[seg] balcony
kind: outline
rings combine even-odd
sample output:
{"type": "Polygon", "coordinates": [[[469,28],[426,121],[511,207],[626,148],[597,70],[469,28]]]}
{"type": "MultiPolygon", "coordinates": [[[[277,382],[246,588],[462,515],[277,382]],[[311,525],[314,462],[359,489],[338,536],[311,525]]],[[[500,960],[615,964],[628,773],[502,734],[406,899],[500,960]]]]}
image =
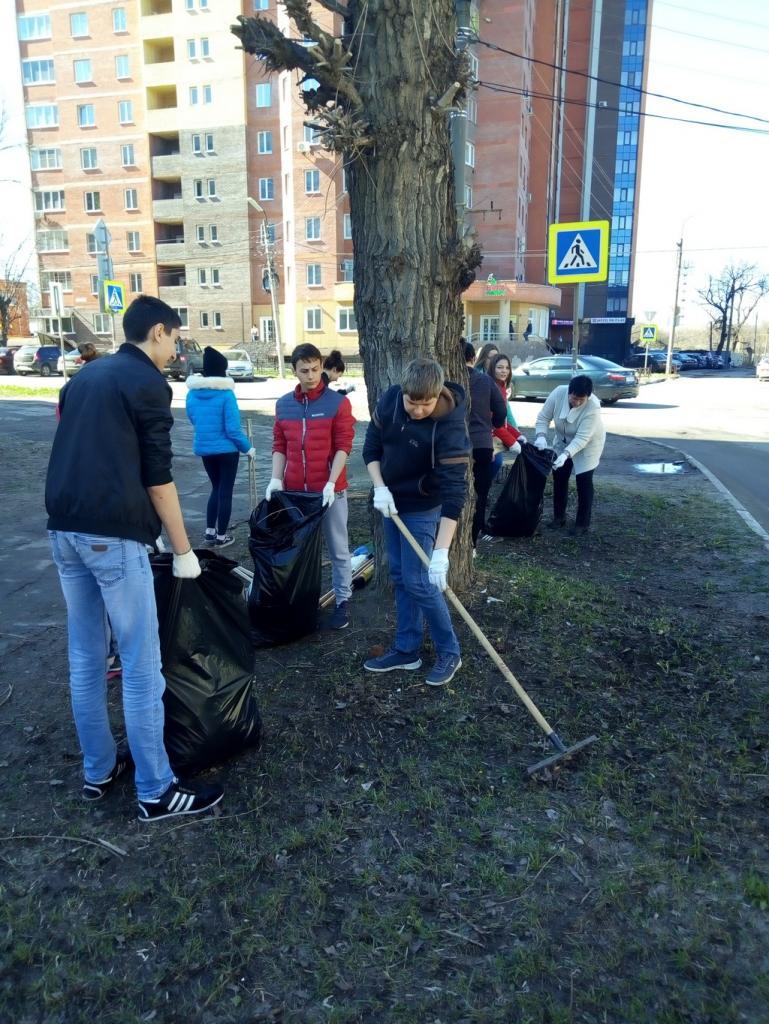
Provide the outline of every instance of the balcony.
{"type": "Polygon", "coordinates": [[[181,176],[181,154],[177,151],[176,153],[153,156],[151,159],[152,177],[159,180],[180,180],[181,176]]]}
{"type": "Polygon", "coordinates": [[[183,220],[183,202],[180,194],[177,198],[157,199],[153,201],[153,219],[159,223],[181,223],[183,220]]]}
{"type": "Polygon", "coordinates": [[[174,62],[158,62],[160,63],[145,64],[143,70],[143,75],[144,85],[151,88],[161,88],[174,85],[178,76],[178,68],[174,62]]]}
{"type": "Polygon", "coordinates": [[[156,245],[156,261],[158,265],[165,265],[172,264],[177,265],[185,259],[186,255],[186,246],[183,236],[180,240],[172,241],[158,241],[156,245]]]}
{"type": "Polygon", "coordinates": [[[174,17],[170,10],[167,12],[162,12],[146,14],[143,11],[143,16],[140,23],[141,39],[153,39],[157,37],[166,37],[173,36],[174,21],[174,17]]]}

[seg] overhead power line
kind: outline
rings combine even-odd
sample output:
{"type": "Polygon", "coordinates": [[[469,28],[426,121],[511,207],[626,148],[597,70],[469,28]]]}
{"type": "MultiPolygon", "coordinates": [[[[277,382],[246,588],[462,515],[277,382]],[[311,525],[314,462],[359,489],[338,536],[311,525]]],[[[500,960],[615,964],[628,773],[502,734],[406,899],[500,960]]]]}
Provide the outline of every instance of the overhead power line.
{"type": "Polygon", "coordinates": [[[735,18],[728,14],[721,14],[692,7],[671,3],[666,0],[655,0],[655,8],[660,7],[666,7],[671,9],[684,11],[696,14],[701,17],[706,17],[720,20],[735,24],[741,24],[761,29],[765,31],[769,31],[769,22],[763,23],[740,18],[735,18]]]}

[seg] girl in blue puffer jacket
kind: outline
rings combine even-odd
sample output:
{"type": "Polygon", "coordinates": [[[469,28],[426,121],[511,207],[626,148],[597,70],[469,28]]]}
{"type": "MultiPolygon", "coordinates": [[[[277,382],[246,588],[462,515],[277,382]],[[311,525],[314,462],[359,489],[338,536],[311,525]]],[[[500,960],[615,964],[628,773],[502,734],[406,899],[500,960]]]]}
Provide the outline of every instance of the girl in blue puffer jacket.
{"type": "Polygon", "coordinates": [[[234,382],[227,374],[227,361],[224,355],[208,345],[204,350],[203,374],[190,376],[187,381],[188,390],[186,410],[194,429],[194,453],[202,457],[203,464],[212,486],[211,494],[207,503],[205,543],[218,549],[233,544],[234,538],[226,533],[231,514],[233,490],[241,451],[253,459],[256,453],[241,428],[239,411],[234,391],[234,382]]]}

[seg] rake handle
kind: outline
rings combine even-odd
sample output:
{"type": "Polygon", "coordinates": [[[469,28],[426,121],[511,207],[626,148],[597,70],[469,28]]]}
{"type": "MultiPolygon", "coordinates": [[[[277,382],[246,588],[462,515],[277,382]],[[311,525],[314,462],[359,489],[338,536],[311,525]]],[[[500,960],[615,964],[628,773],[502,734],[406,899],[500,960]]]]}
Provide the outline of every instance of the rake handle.
{"type": "MultiPolygon", "coordinates": [[[[544,733],[557,749],[564,748],[557,735],[513,674],[451,588],[447,587],[445,591],[446,596],[524,705],[544,733]]],[[[396,514],[390,517],[425,566],[429,567],[430,562],[424,551],[400,517],[396,514]]]]}

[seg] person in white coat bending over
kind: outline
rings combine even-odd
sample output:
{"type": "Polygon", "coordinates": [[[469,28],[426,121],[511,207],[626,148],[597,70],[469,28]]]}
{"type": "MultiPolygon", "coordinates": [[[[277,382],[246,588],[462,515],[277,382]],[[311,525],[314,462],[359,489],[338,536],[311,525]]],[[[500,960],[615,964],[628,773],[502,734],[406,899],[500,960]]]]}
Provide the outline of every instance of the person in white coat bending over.
{"type": "Polygon", "coordinates": [[[602,455],[606,434],[601,415],[600,401],[592,394],[593,386],[591,379],[584,374],[573,377],[568,385],[559,386],[551,392],[537,418],[535,446],[540,449],[548,447],[547,433],[552,422],[555,428],[552,446],[557,455],[553,465],[553,520],[548,526],[553,529],[565,528],[569,479],[573,470],[576,476],[577,496],[577,508],[575,524],[569,532],[574,535],[587,533],[590,526],[594,492],[593,475],[602,455]]]}

